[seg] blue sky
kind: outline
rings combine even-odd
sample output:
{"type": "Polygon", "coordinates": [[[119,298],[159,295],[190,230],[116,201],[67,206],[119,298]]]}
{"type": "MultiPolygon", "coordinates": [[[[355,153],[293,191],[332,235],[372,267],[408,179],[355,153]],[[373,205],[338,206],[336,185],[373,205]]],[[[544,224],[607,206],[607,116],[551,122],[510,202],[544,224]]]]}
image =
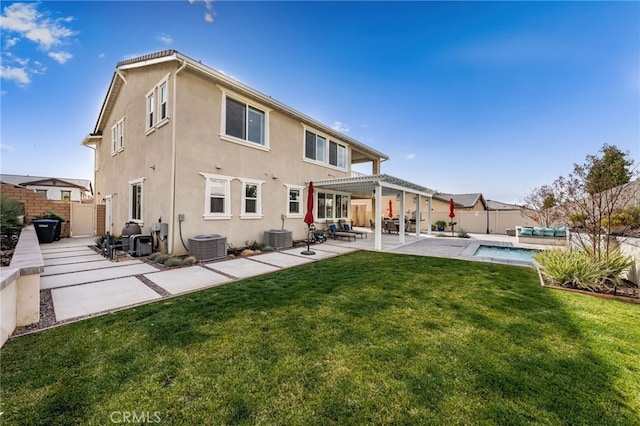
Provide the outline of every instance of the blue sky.
{"type": "Polygon", "coordinates": [[[582,163],[587,154],[596,154],[605,142],[630,152],[635,161],[640,163],[640,2],[219,2],[183,1],[83,1],[1,2],[1,173],[23,174],[93,179],[92,151],[79,144],[93,129],[117,61],[171,47],[391,156],[383,165],[383,172],[441,191],[458,193],[481,192],[489,199],[507,202],[521,202],[527,192],[570,172],[574,162],[582,163]]]}

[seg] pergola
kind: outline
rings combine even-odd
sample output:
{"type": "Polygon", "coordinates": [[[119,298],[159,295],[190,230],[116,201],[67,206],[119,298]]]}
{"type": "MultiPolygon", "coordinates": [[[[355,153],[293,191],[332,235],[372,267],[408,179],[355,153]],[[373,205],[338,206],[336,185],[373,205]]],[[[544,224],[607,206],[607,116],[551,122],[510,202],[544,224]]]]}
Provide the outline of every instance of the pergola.
{"type": "MultiPolygon", "coordinates": [[[[405,212],[405,194],[414,194],[416,202],[416,216],[417,220],[416,237],[420,235],[420,214],[422,196],[427,199],[427,231],[431,234],[431,205],[432,195],[437,191],[385,174],[377,174],[343,178],[337,178],[314,181],[314,187],[350,193],[353,197],[375,199],[374,224],[375,237],[374,246],[375,250],[382,250],[382,197],[389,195],[399,195],[400,211],[405,212]]],[[[399,220],[399,243],[405,243],[405,220],[399,220]]]]}

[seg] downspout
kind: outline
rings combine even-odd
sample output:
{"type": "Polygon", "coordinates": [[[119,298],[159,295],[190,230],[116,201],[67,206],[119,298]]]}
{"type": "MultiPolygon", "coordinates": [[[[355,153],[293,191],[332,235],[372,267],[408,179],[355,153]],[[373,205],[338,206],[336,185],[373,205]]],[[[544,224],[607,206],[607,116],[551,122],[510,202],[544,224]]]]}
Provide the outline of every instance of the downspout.
{"type": "Polygon", "coordinates": [[[170,213],[170,222],[171,230],[168,243],[170,253],[174,254],[175,234],[176,200],[176,136],[177,114],[177,97],[178,73],[182,71],[187,65],[186,59],[176,71],[174,75],[173,90],[172,117],[172,131],[171,142],[172,146],[171,151],[171,166],[170,199],[171,204],[170,213]]]}

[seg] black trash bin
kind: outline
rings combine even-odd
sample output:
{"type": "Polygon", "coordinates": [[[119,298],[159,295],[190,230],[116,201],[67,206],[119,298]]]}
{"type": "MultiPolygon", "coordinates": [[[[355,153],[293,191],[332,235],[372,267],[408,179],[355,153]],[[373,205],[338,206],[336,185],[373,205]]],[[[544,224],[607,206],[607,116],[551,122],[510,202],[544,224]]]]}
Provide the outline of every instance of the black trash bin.
{"type": "Polygon", "coordinates": [[[36,231],[39,243],[52,243],[54,240],[56,231],[59,227],[60,221],[53,219],[35,219],[31,221],[36,231]]]}
{"type": "Polygon", "coordinates": [[[50,219],[55,220],[59,222],[55,232],[54,235],[54,241],[59,241],[61,237],[59,236],[61,235],[62,223],[66,220],[57,214],[49,210],[47,210],[47,219],[50,219]]]}

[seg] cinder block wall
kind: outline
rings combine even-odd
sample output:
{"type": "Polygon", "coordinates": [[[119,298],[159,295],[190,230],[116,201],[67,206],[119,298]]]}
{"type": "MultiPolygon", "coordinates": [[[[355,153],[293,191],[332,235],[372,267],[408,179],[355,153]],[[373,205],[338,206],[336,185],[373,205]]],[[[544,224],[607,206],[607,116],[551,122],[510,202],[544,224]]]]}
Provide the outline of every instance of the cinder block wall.
{"type": "Polygon", "coordinates": [[[54,212],[66,220],[62,224],[61,237],[70,237],[70,202],[48,200],[45,196],[38,194],[32,190],[26,189],[3,183],[0,189],[3,194],[10,198],[15,199],[22,203],[25,209],[25,223],[29,224],[35,218],[43,215],[48,211],[54,212]]]}

